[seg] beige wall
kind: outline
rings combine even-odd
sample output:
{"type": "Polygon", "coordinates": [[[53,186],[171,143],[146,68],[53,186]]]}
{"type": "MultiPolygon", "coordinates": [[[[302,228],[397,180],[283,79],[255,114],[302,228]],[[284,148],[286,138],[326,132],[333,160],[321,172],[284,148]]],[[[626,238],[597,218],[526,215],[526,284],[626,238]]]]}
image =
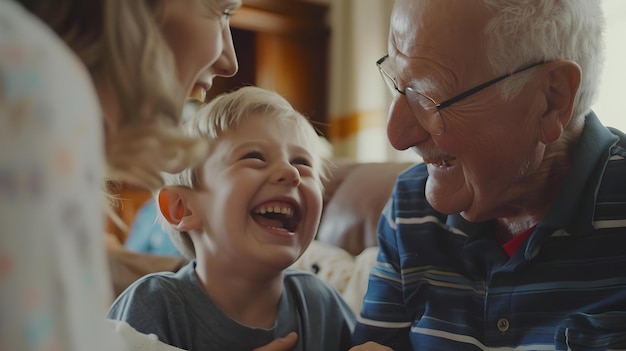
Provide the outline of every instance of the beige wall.
{"type": "Polygon", "coordinates": [[[602,2],[605,13],[607,25],[606,30],[606,62],[602,76],[600,95],[594,109],[604,124],[615,127],[626,132],[626,113],[625,108],[626,92],[626,38],[626,0],[602,0],[602,2]]]}
{"type": "MultiPolygon", "coordinates": [[[[388,25],[383,17],[393,4],[393,0],[305,0],[311,2],[330,4],[329,21],[332,30],[331,41],[331,76],[329,93],[330,117],[351,118],[358,117],[363,130],[356,135],[339,141],[336,146],[343,154],[354,154],[353,158],[362,161],[372,161],[392,159],[413,159],[414,155],[406,152],[398,153],[390,148],[387,142],[384,127],[385,111],[388,103],[377,72],[373,63],[386,49],[386,40],[388,25]],[[369,18],[363,22],[363,17],[369,18]]],[[[626,131],[626,113],[624,107],[626,76],[626,0],[601,0],[607,20],[606,37],[607,58],[603,75],[599,99],[593,108],[604,124],[626,131]]]]}

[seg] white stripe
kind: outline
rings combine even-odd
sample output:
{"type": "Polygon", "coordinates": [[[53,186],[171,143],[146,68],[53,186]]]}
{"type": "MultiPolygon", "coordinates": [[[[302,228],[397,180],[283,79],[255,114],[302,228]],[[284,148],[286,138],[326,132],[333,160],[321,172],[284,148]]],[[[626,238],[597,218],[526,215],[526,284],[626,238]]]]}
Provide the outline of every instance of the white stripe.
{"type": "Polygon", "coordinates": [[[384,215],[383,218],[385,218],[385,219],[392,230],[397,230],[397,227],[395,222],[391,220],[391,217],[389,216],[384,215]]]}
{"type": "Polygon", "coordinates": [[[620,220],[614,220],[594,221],[593,224],[596,229],[612,228],[625,227],[626,227],[626,219],[622,219],[620,220]]]}
{"type": "Polygon", "coordinates": [[[446,229],[451,232],[458,235],[465,236],[463,237],[468,237],[468,235],[462,231],[454,227],[447,227],[446,229]]]}
{"type": "Polygon", "coordinates": [[[393,276],[381,273],[377,271],[372,270],[370,273],[371,276],[376,276],[380,278],[382,278],[386,280],[393,281],[397,283],[402,283],[402,280],[398,279],[393,276]]]}
{"type": "Polygon", "coordinates": [[[390,263],[377,261],[375,262],[375,266],[383,267],[388,268],[394,269],[393,268],[393,267],[390,263]]]}
{"type": "Polygon", "coordinates": [[[549,350],[554,350],[554,345],[547,345],[539,344],[519,346],[513,348],[509,347],[505,347],[489,348],[474,338],[466,335],[460,335],[442,331],[415,327],[411,328],[411,332],[416,333],[433,336],[454,341],[473,345],[478,347],[483,350],[488,351],[527,351],[534,350],[538,351],[549,350]]]}
{"type": "Polygon", "coordinates": [[[611,156],[609,159],[609,161],[619,160],[623,160],[625,158],[619,155],[613,155],[615,156],[611,156]]]}
{"type": "Polygon", "coordinates": [[[458,277],[463,277],[463,275],[453,272],[445,271],[434,269],[435,267],[431,265],[424,266],[420,266],[402,269],[401,271],[403,275],[415,274],[430,273],[443,276],[458,277]]]}
{"type": "MultiPolygon", "coordinates": [[[[422,267],[418,267],[402,270],[401,274],[406,277],[404,281],[392,274],[387,274],[383,271],[373,269],[369,272],[371,276],[376,276],[380,278],[402,284],[409,284],[420,281],[425,281],[434,286],[445,287],[460,290],[468,290],[480,295],[484,295],[486,290],[476,289],[469,285],[463,284],[446,282],[422,277],[426,274],[431,274],[454,277],[461,277],[461,274],[429,269],[430,266],[424,266],[422,267]],[[417,278],[410,277],[417,274],[417,278]]],[[[374,267],[378,266],[379,267],[391,268],[391,265],[378,262],[376,262],[374,267]]]]}
{"type": "Polygon", "coordinates": [[[390,329],[405,328],[412,326],[412,322],[390,322],[378,321],[365,318],[361,316],[357,316],[357,320],[360,324],[377,327],[390,329]]]}
{"type": "MultiPolygon", "coordinates": [[[[467,285],[458,284],[452,283],[448,283],[430,279],[426,279],[430,285],[434,286],[445,287],[453,289],[462,290],[468,290],[480,295],[485,295],[487,291],[483,290],[479,290],[467,285]]],[[[407,284],[412,282],[414,281],[408,281],[404,283],[407,284]]]]}
{"type": "Polygon", "coordinates": [[[433,216],[426,216],[422,217],[412,217],[408,218],[398,217],[396,220],[398,224],[417,224],[430,223],[434,223],[441,224],[437,217],[433,216]]]}
{"type": "Polygon", "coordinates": [[[438,218],[434,216],[426,216],[422,217],[401,218],[401,217],[396,218],[396,224],[418,224],[431,223],[435,223],[452,233],[466,237],[468,236],[467,234],[457,228],[451,227],[446,226],[444,223],[440,222],[438,218]]]}

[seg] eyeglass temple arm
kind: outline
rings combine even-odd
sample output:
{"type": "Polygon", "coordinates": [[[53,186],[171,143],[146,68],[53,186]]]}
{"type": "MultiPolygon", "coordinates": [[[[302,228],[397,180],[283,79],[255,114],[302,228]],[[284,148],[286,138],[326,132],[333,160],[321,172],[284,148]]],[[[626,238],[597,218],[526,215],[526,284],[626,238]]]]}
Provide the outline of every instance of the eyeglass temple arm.
{"type": "Polygon", "coordinates": [[[479,85],[469,90],[464,93],[442,103],[435,105],[440,109],[444,108],[475,93],[485,88],[509,77],[516,74],[534,67],[542,64],[547,61],[540,61],[522,67],[515,71],[493,79],[489,81],[479,85]]]}

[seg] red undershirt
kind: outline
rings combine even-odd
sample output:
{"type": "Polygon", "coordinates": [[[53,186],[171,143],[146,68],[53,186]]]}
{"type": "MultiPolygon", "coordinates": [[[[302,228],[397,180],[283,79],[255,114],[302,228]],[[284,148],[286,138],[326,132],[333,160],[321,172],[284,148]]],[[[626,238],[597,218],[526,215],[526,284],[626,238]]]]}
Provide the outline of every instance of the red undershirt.
{"type": "Polygon", "coordinates": [[[515,236],[508,241],[503,242],[501,238],[497,238],[499,243],[507,255],[510,257],[518,250],[521,245],[530,235],[534,231],[535,227],[535,226],[529,228],[525,231],[515,236]]]}

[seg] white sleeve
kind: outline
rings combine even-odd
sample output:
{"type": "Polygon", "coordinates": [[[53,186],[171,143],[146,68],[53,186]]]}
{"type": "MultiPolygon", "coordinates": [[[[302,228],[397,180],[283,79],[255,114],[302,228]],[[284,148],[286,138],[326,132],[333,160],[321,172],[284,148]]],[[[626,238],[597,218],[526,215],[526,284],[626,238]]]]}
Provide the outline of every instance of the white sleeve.
{"type": "Polygon", "coordinates": [[[107,266],[103,240],[104,218],[102,195],[104,161],[102,119],[95,90],[83,65],[52,31],[12,0],[2,0],[0,7],[0,350],[39,351],[43,350],[94,351],[126,350],[122,342],[114,337],[105,324],[105,312],[112,301],[112,288],[107,266]]]}
{"type": "Polygon", "coordinates": [[[125,322],[112,320],[108,320],[114,329],[115,333],[123,339],[128,348],[128,351],[183,351],[182,349],[160,342],[155,334],[143,334],[137,331],[125,322]]]}

